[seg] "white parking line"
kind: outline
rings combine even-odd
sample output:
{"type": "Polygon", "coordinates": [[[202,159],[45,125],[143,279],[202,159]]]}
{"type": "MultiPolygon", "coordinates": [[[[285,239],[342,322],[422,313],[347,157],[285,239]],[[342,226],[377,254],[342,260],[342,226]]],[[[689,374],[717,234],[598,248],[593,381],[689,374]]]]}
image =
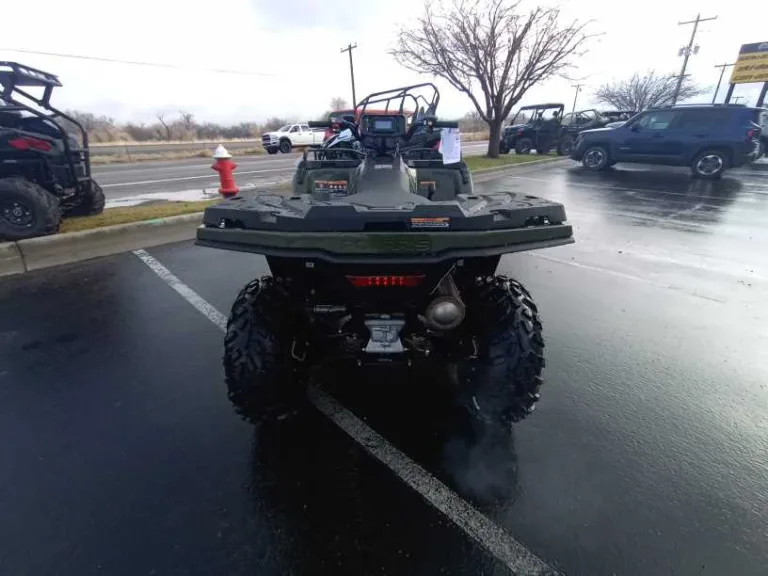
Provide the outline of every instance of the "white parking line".
{"type": "Polygon", "coordinates": [[[144,250],[137,250],[132,252],[139,258],[154,272],[173,289],[214,324],[223,331],[226,331],[227,323],[227,318],[179,279],[157,260],[144,250]]]}
{"type": "MultiPolygon", "coordinates": [[[[220,175],[216,174],[206,175],[182,177],[162,179],[130,182],[108,184],[104,184],[100,187],[104,188],[123,187],[153,184],[200,179],[218,179],[220,175]]],[[[247,171],[239,171],[234,175],[257,174],[255,173],[283,172],[290,171],[291,167],[285,167],[281,168],[247,171]]]]}
{"type": "MultiPolygon", "coordinates": [[[[465,501],[448,487],[415,462],[321,389],[312,386],[307,395],[316,408],[359,444],[368,453],[386,466],[405,483],[417,492],[430,504],[446,516],[468,536],[484,548],[515,574],[528,575],[554,575],[559,573],[510,535],[506,531],[465,501]]],[[[144,262],[150,269],[222,331],[226,331],[226,317],[180,280],[164,266],[144,250],[138,250],[133,253],[144,262]]]]}

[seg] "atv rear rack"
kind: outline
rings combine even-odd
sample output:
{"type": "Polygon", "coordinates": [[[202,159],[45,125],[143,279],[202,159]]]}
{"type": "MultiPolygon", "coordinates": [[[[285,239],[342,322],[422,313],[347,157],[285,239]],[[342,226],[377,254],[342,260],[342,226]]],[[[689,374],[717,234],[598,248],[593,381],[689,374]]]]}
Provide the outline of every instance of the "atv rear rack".
{"type": "Polygon", "coordinates": [[[416,232],[393,233],[389,232],[293,232],[258,230],[226,229],[199,227],[196,245],[229,250],[255,253],[271,256],[321,260],[337,263],[434,263],[450,259],[495,256],[508,253],[553,247],[573,243],[572,228],[569,224],[561,224],[513,229],[434,233],[416,232]]]}

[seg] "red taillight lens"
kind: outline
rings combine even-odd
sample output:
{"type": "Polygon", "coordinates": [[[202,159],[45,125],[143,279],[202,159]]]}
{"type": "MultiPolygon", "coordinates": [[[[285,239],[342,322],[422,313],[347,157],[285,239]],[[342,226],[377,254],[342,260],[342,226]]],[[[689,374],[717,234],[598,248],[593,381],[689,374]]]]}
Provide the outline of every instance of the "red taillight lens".
{"type": "Polygon", "coordinates": [[[525,134],[524,130],[518,130],[516,134],[518,136],[523,136],[525,134]]]}
{"type": "Polygon", "coordinates": [[[353,286],[357,288],[378,287],[415,287],[421,284],[425,276],[420,273],[415,275],[394,275],[372,276],[347,276],[347,278],[353,286]]]}
{"type": "Polygon", "coordinates": [[[13,147],[20,150],[34,150],[47,152],[51,150],[52,146],[48,141],[30,137],[22,137],[10,140],[7,142],[13,147]]]}
{"type": "Polygon", "coordinates": [[[752,128],[747,131],[747,139],[751,140],[755,138],[759,132],[757,129],[752,128]]]}

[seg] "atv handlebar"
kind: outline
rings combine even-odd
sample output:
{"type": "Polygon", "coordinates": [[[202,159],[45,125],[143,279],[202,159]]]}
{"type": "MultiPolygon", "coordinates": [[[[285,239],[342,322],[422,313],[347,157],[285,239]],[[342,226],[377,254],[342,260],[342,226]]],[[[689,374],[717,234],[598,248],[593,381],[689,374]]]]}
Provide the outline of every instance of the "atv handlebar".
{"type": "Polygon", "coordinates": [[[453,128],[458,129],[459,127],[459,121],[446,121],[436,120],[432,125],[433,127],[438,128],[444,128],[449,129],[453,128]]]}

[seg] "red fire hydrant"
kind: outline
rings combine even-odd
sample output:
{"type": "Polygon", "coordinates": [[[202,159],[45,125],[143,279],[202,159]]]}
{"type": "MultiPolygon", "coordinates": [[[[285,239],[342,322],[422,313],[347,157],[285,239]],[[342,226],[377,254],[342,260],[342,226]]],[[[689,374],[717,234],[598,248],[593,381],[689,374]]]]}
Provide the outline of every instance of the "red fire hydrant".
{"type": "Polygon", "coordinates": [[[234,196],[240,191],[236,185],[233,173],[237,166],[231,159],[231,155],[223,145],[219,145],[214,152],[213,157],[215,161],[211,168],[219,173],[220,177],[220,184],[219,193],[226,198],[230,198],[234,196]]]}

